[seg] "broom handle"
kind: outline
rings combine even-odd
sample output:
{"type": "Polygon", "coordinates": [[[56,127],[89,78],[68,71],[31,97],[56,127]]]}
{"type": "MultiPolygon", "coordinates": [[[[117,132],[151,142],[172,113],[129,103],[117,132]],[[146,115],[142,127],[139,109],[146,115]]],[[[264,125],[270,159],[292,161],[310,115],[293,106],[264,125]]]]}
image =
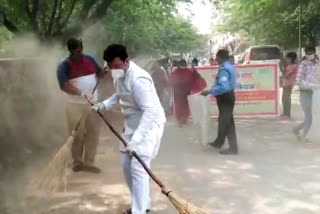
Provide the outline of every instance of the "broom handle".
{"type": "MultiPolygon", "coordinates": [[[[148,167],[145,163],[135,151],[133,151],[132,154],[138,161],[143,167],[148,174],[153,180],[156,184],[157,183],[160,188],[165,188],[165,186],[156,176],[148,167]]],[[[127,143],[128,144],[124,138],[119,134],[105,117],[98,111],[97,113],[102,119],[113,133],[118,137],[125,147],[127,147],[127,143]]],[[[93,105],[93,104],[86,96],[87,101],[89,102],[92,107],[93,105]]]]}

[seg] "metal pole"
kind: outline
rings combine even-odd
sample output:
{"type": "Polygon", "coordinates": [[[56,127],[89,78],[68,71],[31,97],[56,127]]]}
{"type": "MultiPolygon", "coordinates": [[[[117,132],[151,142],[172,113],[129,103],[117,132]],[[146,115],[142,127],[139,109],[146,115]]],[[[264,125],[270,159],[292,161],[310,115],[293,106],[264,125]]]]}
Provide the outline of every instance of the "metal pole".
{"type": "Polygon", "coordinates": [[[302,0],[300,0],[299,3],[299,59],[301,62],[302,58],[302,0]]]}

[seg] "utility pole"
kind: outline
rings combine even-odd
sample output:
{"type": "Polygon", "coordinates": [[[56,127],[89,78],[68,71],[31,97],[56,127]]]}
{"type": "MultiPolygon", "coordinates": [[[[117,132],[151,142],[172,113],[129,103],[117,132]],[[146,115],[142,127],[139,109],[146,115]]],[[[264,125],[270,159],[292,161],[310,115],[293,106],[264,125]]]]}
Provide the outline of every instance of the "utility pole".
{"type": "Polygon", "coordinates": [[[301,62],[302,56],[302,0],[299,0],[299,59],[301,62]]]}
{"type": "MultiPolygon", "coordinates": [[[[299,21],[298,32],[299,41],[298,42],[299,50],[298,57],[301,62],[302,56],[302,0],[299,0],[299,12],[298,17],[299,21]]],[[[279,6],[281,6],[281,4],[285,1],[281,0],[278,0],[279,6]]]]}

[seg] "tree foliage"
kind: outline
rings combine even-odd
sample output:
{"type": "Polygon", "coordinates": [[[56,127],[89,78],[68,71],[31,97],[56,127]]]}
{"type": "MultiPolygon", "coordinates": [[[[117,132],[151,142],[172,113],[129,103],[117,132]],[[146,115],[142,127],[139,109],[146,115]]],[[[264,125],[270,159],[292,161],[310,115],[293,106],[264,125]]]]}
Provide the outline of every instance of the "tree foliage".
{"type": "Polygon", "coordinates": [[[0,0],[0,15],[2,11],[4,21],[3,24],[8,30],[15,34],[30,32],[35,34],[39,38],[44,41],[57,40],[63,40],[71,36],[81,36],[87,29],[91,29],[86,34],[91,43],[94,42],[99,46],[98,42],[104,44],[115,42],[122,43],[128,46],[129,51],[133,53],[148,52],[156,52],[160,53],[173,52],[187,52],[200,45],[205,39],[197,34],[195,27],[187,21],[181,18],[177,15],[176,6],[178,2],[192,2],[189,0],[83,0],[50,0],[46,1],[38,0],[0,0]]]}
{"type": "MultiPolygon", "coordinates": [[[[259,44],[263,43],[274,44],[278,44],[284,47],[293,48],[298,46],[298,41],[299,33],[298,29],[299,25],[299,16],[300,12],[299,7],[299,0],[228,0],[228,7],[224,7],[224,11],[230,15],[228,20],[221,30],[234,32],[245,31],[254,42],[259,44]]],[[[303,43],[317,45],[320,32],[320,1],[316,0],[302,0],[302,35],[303,43]]]]}
{"type": "Polygon", "coordinates": [[[2,0],[0,4],[0,9],[5,21],[3,23],[8,30],[16,34],[20,33],[31,32],[38,36],[41,39],[45,39],[58,38],[64,35],[75,35],[81,33],[85,25],[95,24],[100,19],[105,16],[107,8],[109,7],[114,0],[50,0],[46,1],[40,0],[2,0]]]}
{"type": "Polygon", "coordinates": [[[162,54],[164,51],[177,52],[187,52],[200,45],[202,36],[198,35],[196,29],[190,23],[174,14],[174,8],[168,8],[164,5],[158,4],[156,0],[149,0],[147,1],[132,1],[129,3],[120,2],[113,4],[103,22],[104,23],[108,23],[104,25],[105,37],[106,43],[111,42],[116,42],[126,44],[131,52],[139,53],[140,52],[152,52],[156,51],[162,54]]]}
{"type": "MultiPolygon", "coordinates": [[[[32,32],[41,38],[47,39],[59,37],[65,35],[80,35],[86,27],[95,24],[107,15],[107,9],[112,6],[110,5],[120,3],[124,7],[129,8],[125,5],[142,4],[140,3],[149,4],[149,1],[145,0],[95,0],[14,0],[0,0],[0,14],[2,17],[4,26],[11,32],[16,33],[32,32]]],[[[178,1],[190,1],[188,0],[154,0],[153,2],[161,6],[161,9],[172,11],[178,1]]]]}

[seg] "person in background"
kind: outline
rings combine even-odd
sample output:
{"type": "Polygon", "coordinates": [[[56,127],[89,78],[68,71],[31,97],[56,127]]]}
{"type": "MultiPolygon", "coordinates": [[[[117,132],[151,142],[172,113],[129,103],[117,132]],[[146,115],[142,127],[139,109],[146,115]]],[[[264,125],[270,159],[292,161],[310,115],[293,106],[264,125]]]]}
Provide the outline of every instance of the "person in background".
{"type": "Polygon", "coordinates": [[[94,101],[97,99],[97,93],[92,94],[97,83],[98,75],[102,73],[102,70],[95,60],[91,56],[83,54],[83,45],[81,40],[72,38],[67,41],[67,47],[69,51],[69,57],[65,58],[58,66],[57,73],[58,81],[61,89],[67,96],[67,104],[66,111],[67,115],[68,131],[70,136],[80,118],[82,119],[76,136],[71,148],[73,163],[72,169],[74,172],[83,171],[87,171],[97,173],[101,172],[99,168],[93,166],[100,134],[99,117],[94,112],[90,111],[90,108],[85,97],[86,96],[94,101]]]}
{"type": "Polygon", "coordinates": [[[209,90],[205,90],[200,94],[204,96],[210,95],[216,97],[219,112],[218,123],[218,134],[216,140],[209,144],[215,148],[221,149],[224,144],[226,138],[228,139],[229,147],[228,149],[220,151],[220,154],[238,154],[238,147],[237,142],[236,129],[234,120],[233,113],[235,102],[235,95],[234,91],[236,88],[236,78],[237,76],[235,67],[229,62],[229,52],[226,50],[219,50],[216,57],[217,61],[219,65],[219,69],[214,86],[209,90]]]}
{"type": "Polygon", "coordinates": [[[285,72],[287,65],[287,61],[285,57],[284,56],[284,52],[281,51],[280,53],[280,57],[279,68],[282,75],[286,74],[285,73],[285,72]]]}
{"type": "Polygon", "coordinates": [[[287,60],[289,63],[286,67],[282,79],[283,92],[282,97],[283,113],[282,115],[284,119],[290,119],[291,117],[291,96],[293,88],[296,83],[296,79],[298,71],[297,56],[296,52],[291,52],[286,55],[287,60]]]}
{"type": "Polygon", "coordinates": [[[179,126],[186,124],[190,115],[190,111],[188,99],[188,95],[192,93],[197,93],[203,90],[206,86],[206,82],[194,68],[187,68],[187,62],[183,59],[178,62],[178,67],[173,72],[169,78],[169,83],[173,86],[174,102],[174,113],[179,126]]]}
{"type": "Polygon", "coordinates": [[[211,58],[210,56],[209,61],[210,66],[214,66],[217,65],[217,61],[212,57],[211,58]]]}
{"type": "Polygon", "coordinates": [[[312,115],[312,108],[313,90],[320,88],[319,67],[319,62],[315,56],[316,51],[315,47],[305,47],[305,56],[304,60],[300,64],[298,70],[297,81],[300,91],[300,101],[303,112],[305,117],[303,122],[293,129],[294,134],[296,135],[298,139],[308,143],[308,141],[306,137],[311,127],[313,118],[312,115]],[[303,131],[303,136],[300,135],[301,130],[303,131]]]}
{"type": "Polygon", "coordinates": [[[199,66],[199,62],[197,58],[194,58],[192,61],[192,67],[196,67],[199,66]]]}
{"type": "Polygon", "coordinates": [[[165,98],[164,93],[166,88],[169,87],[167,72],[164,67],[164,66],[161,65],[160,62],[155,62],[153,66],[152,66],[150,70],[154,72],[151,75],[152,78],[159,98],[162,105],[164,108],[165,98]]]}
{"type": "Polygon", "coordinates": [[[235,59],[234,55],[230,55],[229,59],[230,63],[234,65],[235,63],[235,59]]]}

